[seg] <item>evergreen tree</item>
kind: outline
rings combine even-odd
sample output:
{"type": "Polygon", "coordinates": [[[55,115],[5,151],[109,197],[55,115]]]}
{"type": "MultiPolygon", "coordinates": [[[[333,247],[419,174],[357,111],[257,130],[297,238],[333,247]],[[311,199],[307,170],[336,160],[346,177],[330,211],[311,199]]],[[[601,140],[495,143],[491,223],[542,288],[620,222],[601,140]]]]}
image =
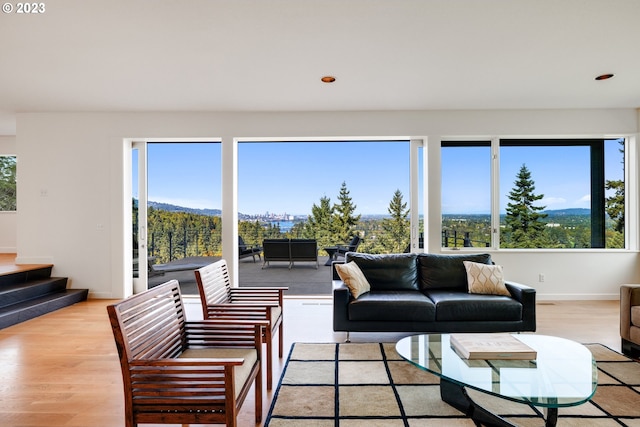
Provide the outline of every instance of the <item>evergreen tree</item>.
{"type": "Polygon", "coordinates": [[[362,215],[355,216],[354,213],[357,206],[353,202],[345,182],[343,182],[338,197],[339,204],[333,204],[333,221],[332,225],[335,232],[335,243],[347,244],[351,239],[355,233],[355,227],[362,215]]]}
{"type": "Polygon", "coordinates": [[[527,167],[523,164],[518,173],[513,188],[507,197],[513,202],[508,203],[506,211],[506,227],[502,244],[503,247],[523,248],[529,248],[550,247],[545,233],[546,225],[542,220],[548,216],[540,212],[546,208],[545,206],[535,206],[534,203],[544,198],[543,194],[538,195],[534,194],[535,184],[527,167]]]}
{"type": "Polygon", "coordinates": [[[319,248],[335,245],[332,221],[334,211],[329,197],[324,196],[320,198],[320,205],[313,204],[312,208],[312,212],[309,216],[305,228],[305,237],[308,238],[316,239],[319,248]]]}
{"type": "Polygon", "coordinates": [[[15,211],[17,206],[16,199],[16,156],[0,156],[0,211],[15,211]]]}
{"type": "Polygon", "coordinates": [[[614,222],[614,230],[620,233],[624,233],[625,217],[625,192],[624,181],[620,180],[607,180],[604,187],[608,190],[614,190],[614,194],[611,196],[606,198],[605,203],[605,211],[614,222]]]}
{"type": "Polygon", "coordinates": [[[384,218],[382,222],[382,234],[381,238],[386,250],[391,253],[402,253],[410,243],[410,230],[409,209],[407,209],[407,203],[403,201],[403,195],[399,189],[394,192],[392,200],[390,202],[388,210],[391,218],[384,218]]]}
{"type": "MultiPolygon", "coordinates": [[[[624,233],[625,219],[625,188],[623,180],[607,180],[605,183],[605,190],[614,190],[614,194],[611,196],[606,198],[605,203],[605,211],[614,222],[614,230],[620,233],[624,233]]],[[[622,147],[618,150],[623,156],[622,164],[624,169],[624,138],[619,142],[622,147]]]]}

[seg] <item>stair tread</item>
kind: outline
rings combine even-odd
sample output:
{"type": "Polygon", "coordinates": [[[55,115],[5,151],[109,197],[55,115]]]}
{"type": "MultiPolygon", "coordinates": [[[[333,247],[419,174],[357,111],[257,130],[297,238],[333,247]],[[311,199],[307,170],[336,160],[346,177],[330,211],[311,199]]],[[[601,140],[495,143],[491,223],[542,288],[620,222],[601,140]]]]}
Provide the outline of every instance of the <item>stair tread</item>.
{"type": "Polygon", "coordinates": [[[0,308],[0,316],[20,311],[27,308],[31,308],[38,305],[61,299],[67,298],[70,296],[75,296],[80,293],[85,293],[89,291],[86,289],[66,289],[60,291],[47,294],[31,299],[22,301],[5,307],[0,308]]]}
{"type": "Polygon", "coordinates": [[[0,284],[0,295],[17,290],[31,287],[49,283],[62,280],[68,279],[64,277],[49,277],[49,278],[30,280],[26,282],[17,283],[8,285],[4,285],[0,284]]]}
{"type": "Polygon", "coordinates": [[[36,267],[24,269],[18,269],[14,271],[7,271],[0,274],[0,286],[4,286],[19,283],[23,283],[32,280],[37,280],[49,277],[51,276],[52,269],[52,265],[40,265],[36,267]]]}

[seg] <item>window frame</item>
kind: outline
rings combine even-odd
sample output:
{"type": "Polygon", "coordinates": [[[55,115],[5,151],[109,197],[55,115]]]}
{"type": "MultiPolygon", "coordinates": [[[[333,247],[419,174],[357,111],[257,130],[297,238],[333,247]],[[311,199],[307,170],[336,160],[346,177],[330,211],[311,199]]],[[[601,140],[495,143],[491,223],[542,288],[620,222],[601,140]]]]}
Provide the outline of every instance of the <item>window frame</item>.
{"type": "MultiPolygon", "coordinates": [[[[630,233],[630,222],[637,222],[636,213],[637,209],[632,209],[637,200],[636,196],[631,201],[631,196],[637,189],[636,183],[629,178],[636,175],[636,165],[630,163],[629,159],[635,158],[635,138],[627,136],[607,136],[595,138],[562,138],[558,137],[540,138],[494,137],[487,143],[488,138],[459,139],[441,139],[440,144],[440,149],[447,147],[491,147],[491,213],[491,249],[496,250],[513,250],[517,251],[530,250],[536,251],[603,250],[609,251],[622,250],[630,250],[636,247],[638,239],[630,233]],[[590,150],[591,238],[591,247],[577,249],[571,248],[501,248],[500,243],[500,193],[500,147],[518,147],[525,147],[529,146],[538,147],[587,146],[590,150]],[[624,248],[606,248],[606,234],[605,147],[605,142],[617,139],[622,140],[624,145],[623,169],[624,175],[625,207],[624,248]],[[594,211],[596,218],[594,222],[594,211]]],[[[442,245],[442,238],[440,244],[441,250],[452,250],[442,245]]],[[[442,235],[442,216],[440,222],[440,235],[442,235]]],[[[467,249],[459,247],[455,250],[467,249]]]]}

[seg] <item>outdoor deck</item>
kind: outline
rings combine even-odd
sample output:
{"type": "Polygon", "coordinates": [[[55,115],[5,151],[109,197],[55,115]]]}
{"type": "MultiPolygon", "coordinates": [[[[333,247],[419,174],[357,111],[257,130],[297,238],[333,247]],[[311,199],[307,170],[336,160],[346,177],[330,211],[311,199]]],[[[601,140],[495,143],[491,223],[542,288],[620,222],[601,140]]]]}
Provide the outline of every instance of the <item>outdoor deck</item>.
{"type": "MultiPolygon", "coordinates": [[[[290,289],[284,294],[290,296],[330,296],[332,291],[331,280],[331,267],[323,265],[328,260],[328,256],[318,256],[319,265],[317,269],[314,262],[298,262],[289,270],[287,262],[272,262],[263,269],[261,259],[255,262],[250,258],[239,260],[239,286],[286,286],[290,289]]],[[[195,276],[192,269],[170,271],[175,267],[195,268],[199,265],[205,265],[220,259],[216,257],[189,257],[182,260],[177,260],[165,265],[169,268],[162,274],[149,276],[149,286],[151,287],[172,279],[178,280],[183,294],[197,294],[195,276]]]]}
{"type": "MultiPolygon", "coordinates": [[[[255,264],[251,258],[246,258],[239,261],[239,278],[240,286],[286,286],[290,289],[284,293],[289,296],[330,296],[332,291],[331,280],[331,268],[323,264],[328,260],[328,256],[318,256],[319,266],[316,270],[314,262],[296,262],[293,268],[289,270],[287,262],[273,262],[262,270],[262,260],[256,260],[255,264]]],[[[183,294],[198,294],[193,269],[221,259],[217,257],[189,257],[164,264],[167,271],[162,274],[151,275],[148,282],[151,287],[172,279],[179,280],[183,294]]],[[[35,265],[15,265],[15,254],[0,254],[0,275],[16,272],[33,267],[35,265]]],[[[160,272],[163,267],[159,266],[160,272]]]]}

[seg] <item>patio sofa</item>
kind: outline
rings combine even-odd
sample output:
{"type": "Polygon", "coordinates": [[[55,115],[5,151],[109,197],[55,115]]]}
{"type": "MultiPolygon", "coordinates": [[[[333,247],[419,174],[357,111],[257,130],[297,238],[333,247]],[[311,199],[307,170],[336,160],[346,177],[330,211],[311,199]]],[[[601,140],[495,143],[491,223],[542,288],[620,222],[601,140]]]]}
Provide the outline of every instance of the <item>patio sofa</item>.
{"type": "Polygon", "coordinates": [[[263,264],[262,269],[269,265],[273,261],[289,262],[289,270],[293,267],[295,262],[306,261],[315,262],[317,270],[318,266],[318,252],[317,241],[314,239],[263,239],[263,264]]]}
{"type": "Polygon", "coordinates": [[[417,333],[490,332],[536,331],[535,289],[521,284],[504,281],[497,287],[504,295],[497,295],[494,289],[478,291],[478,283],[482,282],[482,274],[472,277],[472,292],[469,286],[467,268],[479,269],[483,272],[490,271],[500,277],[502,268],[493,264],[490,254],[437,255],[433,254],[394,254],[376,255],[361,253],[347,252],[344,262],[336,260],[333,264],[333,330],[347,332],[347,342],[350,332],[413,332],[417,333]],[[364,280],[364,289],[354,286],[354,280],[360,271],[364,280]],[[356,270],[350,262],[358,266],[356,270]],[[465,261],[471,262],[467,267],[465,261]]]}

